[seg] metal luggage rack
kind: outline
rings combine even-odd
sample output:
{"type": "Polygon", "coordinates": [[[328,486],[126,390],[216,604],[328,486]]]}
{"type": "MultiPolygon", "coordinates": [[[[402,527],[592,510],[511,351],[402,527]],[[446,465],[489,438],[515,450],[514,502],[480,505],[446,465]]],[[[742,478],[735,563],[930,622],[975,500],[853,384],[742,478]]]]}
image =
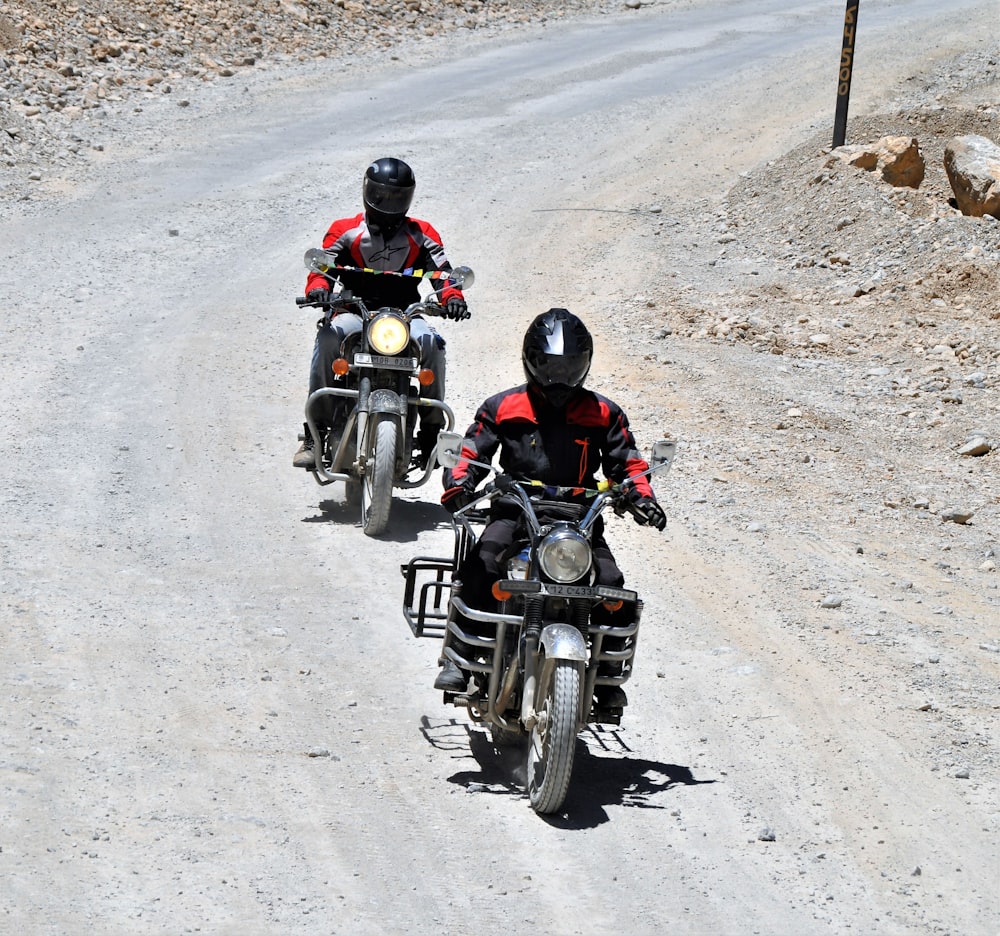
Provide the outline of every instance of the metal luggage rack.
{"type": "Polygon", "coordinates": [[[488,510],[472,510],[456,520],[453,528],[455,539],[453,556],[449,558],[417,556],[399,568],[406,581],[403,606],[404,615],[415,637],[428,636],[442,637],[445,633],[448,614],[448,597],[454,573],[478,540],[473,524],[481,526],[488,521],[488,510]]]}
{"type": "Polygon", "coordinates": [[[401,571],[406,580],[403,611],[407,622],[415,637],[430,636],[441,637],[445,631],[445,625],[448,615],[447,611],[448,597],[451,587],[451,574],[456,566],[453,559],[418,556],[401,566],[401,571]]]}

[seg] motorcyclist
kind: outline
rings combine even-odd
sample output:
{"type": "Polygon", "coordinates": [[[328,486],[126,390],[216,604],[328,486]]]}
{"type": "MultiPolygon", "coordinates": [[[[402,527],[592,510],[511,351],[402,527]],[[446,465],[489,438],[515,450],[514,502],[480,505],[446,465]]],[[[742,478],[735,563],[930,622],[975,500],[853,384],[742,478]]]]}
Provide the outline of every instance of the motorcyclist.
{"type": "MultiPolygon", "coordinates": [[[[630,496],[642,522],[663,530],[667,520],[644,473],[649,467],[638,451],[625,414],[615,402],[583,387],[593,356],[593,338],[582,321],[566,309],[552,308],[536,317],[525,334],[521,357],[528,383],[491,396],[480,407],[463,440],[461,456],[487,465],[498,450],[501,471],[515,479],[542,481],[545,485],[595,488],[597,470],[615,482],[636,478],[630,496]]],[[[491,591],[494,582],[504,577],[499,558],[513,540],[519,512],[501,497],[492,501],[490,518],[476,546],[455,576],[462,584],[461,596],[468,606],[482,610],[496,608],[491,591]]],[[[488,470],[463,460],[444,473],[443,504],[451,513],[472,502],[477,485],[488,470]]],[[[597,583],[620,588],[625,580],[604,537],[601,520],[594,527],[592,544],[597,583]]],[[[444,659],[434,688],[454,693],[466,690],[468,676],[452,661],[444,659]]],[[[600,686],[598,704],[618,708],[628,702],[619,686],[600,686]]],[[[475,652],[451,639],[451,644],[463,657],[475,652]]],[[[463,619],[461,626],[476,634],[476,624],[463,619]]]]}
{"type": "MultiPolygon", "coordinates": [[[[427,222],[408,215],[416,184],[412,168],[400,159],[385,156],[367,166],[362,183],[363,213],[333,221],[323,240],[323,247],[334,256],[335,264],[377,271],[401,272],[409,270],[452,270],[437,230],[427,222]]],[[[330,277],[311,271],[304,288],[308,299],[323,302],[330,298],[334,275],[340,280],[342,290],[362,300],[369,309],[387,306],[403,308],[420,299],[417,279],[338,271],[330,277]]],[[[310,371],[309,392],[333,385],[332,363],[340,356],[343,340],[363,327],[359,315],[341,310],[325,325],[319,320],[310,371]]],[[[439,400],[444,399],[445,371],[445,340],[420,316],[411,321],[411,336],[420,344],[421,366],[434,371],[434,382],[421,390],[422,395],[439,400]]],[[[418,465],[424,467],[445,419],[439,408],[420,407],[421,420],[417,440],[418,465]]],[[[321,432],[341,428],[345,416],[340,398],[327,394],[316,401],[313,410],[315,424],[321,432]]],[[[443,290],[441,297],[448,318],[460,320],[470,316],[462,290],[450,285],[443,290]]],[[[293,457],[293,466],[312,470],[316,466],[315,443],[306,424],[304,441],[293,457]]]]}

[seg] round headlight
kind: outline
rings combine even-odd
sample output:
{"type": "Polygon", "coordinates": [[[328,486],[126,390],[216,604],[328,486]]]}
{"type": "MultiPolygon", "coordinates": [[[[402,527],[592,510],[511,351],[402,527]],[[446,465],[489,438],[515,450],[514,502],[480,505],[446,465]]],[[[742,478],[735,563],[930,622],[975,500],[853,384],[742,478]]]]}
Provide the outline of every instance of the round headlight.
{"type": "Polygon", "coordinates": [[[385,355],[393,355],[398,353],[406,347],[409,341],[409,330],[407,324],[396,314],[389,312],[383,312],[378,315],[370,322],[368,332],[369,343],[376,352],[385,355]]]}
{"type": "Polygon", "coordinates": [[[559,583],[572,583],[581,579],[591,569],[592,557],[590,544],[584,537],[574,531],[562,529],[553,531],[546,535],[540,544],[538,553],[540,566],[545,576],[559,583]]]}

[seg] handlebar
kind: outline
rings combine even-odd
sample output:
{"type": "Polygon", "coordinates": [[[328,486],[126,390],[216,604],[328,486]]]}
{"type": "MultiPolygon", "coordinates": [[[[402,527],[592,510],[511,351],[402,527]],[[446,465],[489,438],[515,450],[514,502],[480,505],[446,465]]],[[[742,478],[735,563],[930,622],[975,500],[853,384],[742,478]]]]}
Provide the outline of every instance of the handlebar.
{"type": "Polygon", "coordinates": [[[499,494],[511,492],[517,495],[526,513],[537,527],[537,519],[525,489],[538,489],[550,497],[581,497],[594,499],[582,523],[585,527],[593,522],[606,503],[610,503],[618,516],[628,512],[642,525],[651,522],[650,514],[628,496],[638,480],[668,469],[672,463],[677,444],[674,440],[662,439],[653,444],[649,468],[618,483],[607,479],[599,482],[596,488],[553,486],[536,480],[517,479],[499,472],[492,464],[468,457],[463,450],[463,437],[457,433],[441,431],[438,437],[438,459],[445,468],[452,469],[462,463],[480,468],[495,474],[495,478],[477,492],[471,492],[464,507],[454,511],[453,516],[460,517],[484,500],[491,500],[499,494]]]}
{"type": "MultiPolygon", "coordinates": [[[[539,522],[528,492],[535,489],[548,498],[581,497],[592,500],[585,516],[581,522],[581,529],[585,530],[593,524],[606,505],[610,505],[618,517],[628,513],[642,526],[650,522],[648,512],[628,496],[635,486],[636,480],[669,466],[669,462],[660,462],[640,475],[627,478],[620,483],[607,480],[599,481],[596,488],[548,485],[536,480],[517,479],[501,473],[475,493],[467,505],[454,512],[456,517],[472,511],[484,500],[492,500],[500,495],[511,494],[517,497],[534,527],[538,528],[539,522]]],[[[469,460],[473,464],[487,465],[469,460]]]]}
{"type": "Polygon", "coordinates": [[[547,485],[539,481],[517,479],[501,474],[483,487],[469,504],[455,512],[455,516],[463,515],[474,510],[477,504],[504,494],[513,494],[518,498],[533,527],[539,528],[539,520],[528,493],[528,489],[536,489],[548,497],[584,496],[593,500],[580,524],[581,530],[586,530],[594,523],[606,504],[610,503],[618,516],[628,510],[639,522],[644,522],[643,514],[627,499],[628,490],[634,485],[631,478],[619,484],[607,480],[599,482],[596,489],[577,487],[547,485]]]}
{"type": "MultiPolygon", "coordinates": [[[[298,307],[320,308],[327,312],[332,312],[336,310],[356,310],[361,312],[363,316],[373,315],[382,309],[369,310],[363,301],[357,298],[344,298],[338,294],[332,294],[327,301],[311,300],[306,296],[295,297],[295,302],[298,307]]],[[[403,310],[393,309],[407,317],[411,317],[418,314],[433,317],[448,317],[445,307],[438,303],[428,300],[423,300],[412,304],[403,310]]]]}

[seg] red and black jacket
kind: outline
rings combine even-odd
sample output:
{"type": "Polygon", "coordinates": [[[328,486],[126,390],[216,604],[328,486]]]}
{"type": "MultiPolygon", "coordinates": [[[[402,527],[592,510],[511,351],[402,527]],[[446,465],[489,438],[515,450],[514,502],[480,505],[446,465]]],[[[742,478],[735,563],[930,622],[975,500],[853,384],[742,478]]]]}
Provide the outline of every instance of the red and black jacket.
{"type": "MultiPolygon", "coordinates": [[[[401,227],[388,239],[370,229],[363,212],[353,217],[334,220],[323,240],[323,248],[332,253],[338,265],[398,273],[403,272],[450,270],[451,266],[445,253],[440,236],[433,226],[419,219],[407,217],[401,227]]],[[[418,280],[398,277],[381,277],[369,274],[343,273],[338,276],[344,289],[363,300],[370,309],[388,306],[403,308],[420,299],[418,280]]],[[[305,291],[331,287],[328,277],[312,271],[307,278],[305,291]]],[[[460,289],[449,286],[441,294],[442,305],[452,298],[464,298],[460,289]]]]}
{"type": "MultiPolygon", "coordinates": [[[[638,451],[625,414],[615,402],[592,391],[582,390],[563,408],[552,407],[527,384],[494,395],[482,404],[463,441],[462,456],[488,464],[499,449],[499,466],[504,473],[521,480],[536,480],[549,485],[595,488],[599,469],[608,478],[619,483],[648,470],[648,464],[638,451]]],[[[445,470],[442,503],[461,492],[472,492],[488,472],[463,460],[453,469],[445,470]]],[[[635,483],[637,495],[654,498],[648,477],[641,477],[635,483]]]]}

